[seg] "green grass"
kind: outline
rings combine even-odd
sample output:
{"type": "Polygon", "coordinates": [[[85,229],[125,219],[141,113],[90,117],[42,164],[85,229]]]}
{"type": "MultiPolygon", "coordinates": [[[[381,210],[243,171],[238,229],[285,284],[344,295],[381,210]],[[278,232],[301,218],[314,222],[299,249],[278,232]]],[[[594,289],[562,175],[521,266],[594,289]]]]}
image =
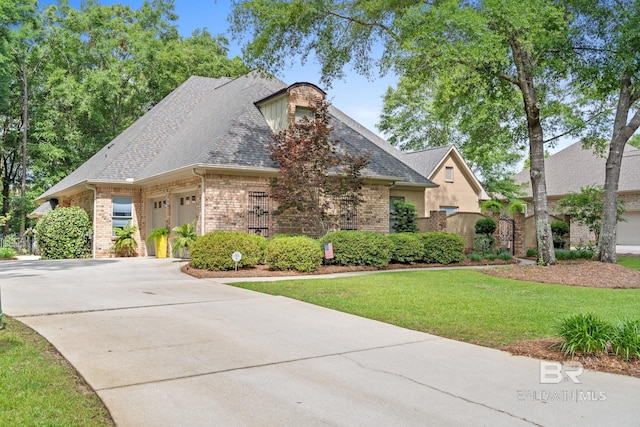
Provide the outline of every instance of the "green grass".
{"type": "Polygon", "coordinates": [[[640,270],[640,257],[628,257],[620,256],[622,257],[617,257],[618,264],[619,264],[627,268],[635,270],[640,270]]]}
{"type": "Polygon", "coordinates": [[[602,289],[520,282],[490,276],[471,270],[450,270],[446,271],[420,271],[387,273],[330,279],[295,280],[275,282],[238,283],[233,285],[273,295],[282,295],[314,304],[420,331],[492,347],[497,347],[522,340],[554,336],[554,327],[560,319],[569,315],[590,312],[612,322],[627,318],[637,318],[640,301],[640,289],[602,289]]]}
{"type": "Polygon", "coordinates": [[[4,329],[0,331],[0,426],[110,426],[114,425],[108,412],[95,393],[88,388],[69,365],[55,356],[55,352],[51,345],[36,333],[16,320],[3,316],[4,329]]]}

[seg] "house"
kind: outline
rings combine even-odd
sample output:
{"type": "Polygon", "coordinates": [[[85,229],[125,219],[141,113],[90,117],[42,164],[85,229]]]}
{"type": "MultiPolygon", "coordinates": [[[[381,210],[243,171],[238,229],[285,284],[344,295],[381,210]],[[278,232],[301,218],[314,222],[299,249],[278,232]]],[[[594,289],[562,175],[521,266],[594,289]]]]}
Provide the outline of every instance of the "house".
{"type": "Polygon", "coordinates": [[[458,212],[480,212],[480,203],[490,198],[454,144],[412,152],[403,153],[403,159],[406,163],[439,186],[425,193],[425,214],[434,211],[444,211],[449,215],[458,212]]]}
{"type": "MultiPolygon", "coordinates": [[[[276,204],[270,197],[270,180],[277,175],[278,165],[270,160],[267,148],[274,135],[310,108],[312,99],[325,97],[324,92],[312,84],[298,83],[288,86],[276,79],[253,72],[236,79],[191,77],[81,166],[35,200],[50,206],[80,206],[88,212],[94,224],[94,256],[108,256],[114,241],[113,229],[130,221],[139,227],[136,237],[141,255],[153,254],[152,245],[146,245],[146,237],[153,228],[164,226],[172,227],[194,221],[199,235],[215,230],[245,231],[266,235],[301,232],[294,217],[272,215],[276,204]]],[[[403,162],[397,150],[334,107],[330,107],[333,128],[332,137],[339,140],[342,148],[355,155],[369,154],[369,162],[364,174],[363,201],[355,211],[346,206],[340,207],[350,214],[341,216],[340,228],[389,232],[389,197],[401,197],[416,201],[420,210],[424,212],[424,191],[437,185],[403,162]]]]}
{"type": "MultiPolygon", "coordinates": [[[[545,159],[545,173],[548,198],[551,210],[559,213],[557,206],[558,200],[570,193],[580,192],[582,188],[595,185],[604,186],[606,158],[600,156],[590,149],[583,149],[581,142],[577,142],[545,159]]],[[[620,199],[624,200],[624,222],[619,222],[617,228],[617,245],[640,245],[640,150],[628,144],[624,149],[618,193],[620,199]]],[[[594,241],[594,237],[585,227],[581,227],[571,224],[571,243],[576,244],[594,241]]],[[[533,212],[532,205],[532,195],[528,168],[513,177],[517,182],[526,184],[525,190],[526,194],[524,198],[528,205],[528,212],[533,212]]]]}

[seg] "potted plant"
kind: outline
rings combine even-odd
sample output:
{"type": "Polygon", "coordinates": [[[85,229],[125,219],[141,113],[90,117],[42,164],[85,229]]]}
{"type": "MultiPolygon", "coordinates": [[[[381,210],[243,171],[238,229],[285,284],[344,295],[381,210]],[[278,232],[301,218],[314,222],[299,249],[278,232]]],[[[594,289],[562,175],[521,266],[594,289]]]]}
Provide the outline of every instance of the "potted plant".
{"type": "Polygon", "coordinates": [[[173,231],[175,235],[173,242],[172,252],[174,257],[180,255],[181,258],[189,258],[189,247],[196,239],[196,235],[195,231],[194,222],[186,223],[180,226],[174,227],[173,231]]]}
{"type": "Polygon", "coordinates": [[[129,221],[124,227],[120,228],[121,227],[114,228],[114,232],[116,236],[116,240],[112,249],[115,252],[116,256],[131,257],[136,256],[137,243],[133,236],[137,231],[139,229],[129,221]]]}
{"type": "Polygon", "coordinates": [[[155,248],[155,253],[157,258],[166,258],[167,254],[167,246],[168,242],[169,230],[167,227],[159,227],[152,230],[148,237],[148,240],[153,240],[155,248]]]}

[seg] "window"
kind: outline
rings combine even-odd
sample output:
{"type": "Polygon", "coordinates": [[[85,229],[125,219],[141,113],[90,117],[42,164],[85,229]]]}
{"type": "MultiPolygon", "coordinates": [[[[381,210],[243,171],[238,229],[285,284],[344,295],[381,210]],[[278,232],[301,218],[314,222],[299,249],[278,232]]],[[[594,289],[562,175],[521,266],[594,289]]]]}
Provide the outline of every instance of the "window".
{"type": "Polygon", "coordinates": [[[458,212],[459,207],[449,206],[440,206],[438,210],[446,212],[447,216],[458,212]]]}
{"type": "Polygon", "coordinates": [[[445,170],[445,181],[449,182],[453,182],[454,178],[454,171],[453,167],[446,167],[445,170]]]}
{"type": "Polygon", "coordinates": [[[112,200],[112,236],[115,236],[115,228],[123,228],[132,218],[132,198],[128,197],[114,197],[112,200]]]}
{"type": "Polygon", "coordinates": [[[357,211],[356,200],[355,196],[347,196],[339,199],[340,219],[340,230],[357,230],[357,211]]]}
{"type": "Polygon", "coordinates": [[[313,119],[313,111],[310,109],[298,107],[296,107],[295,114],[295,122],[297,123],[301,123],[303,118],[304,117],[305,117],[310,121],[314,120],[313,119]]]}

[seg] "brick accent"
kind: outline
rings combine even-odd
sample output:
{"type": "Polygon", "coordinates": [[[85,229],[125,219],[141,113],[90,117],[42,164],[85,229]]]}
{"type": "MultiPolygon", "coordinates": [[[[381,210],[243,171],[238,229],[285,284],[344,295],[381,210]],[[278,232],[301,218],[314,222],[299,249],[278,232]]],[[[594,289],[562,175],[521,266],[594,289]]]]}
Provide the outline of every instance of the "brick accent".
{"type": "Polygon", "coordinates": [[[514,257],[523,257],[526,255],[525,238],[525,215],[522,213],[516,213],[513,218],[514,220],[514,257]]]}
{"type": "Polygon", "coordinates": [[[426,231],[430,232],[437,231],[447,231],[447,215],[445,211],[433,210],[429,212],[429,216],[426,220],[426,231]]]}

